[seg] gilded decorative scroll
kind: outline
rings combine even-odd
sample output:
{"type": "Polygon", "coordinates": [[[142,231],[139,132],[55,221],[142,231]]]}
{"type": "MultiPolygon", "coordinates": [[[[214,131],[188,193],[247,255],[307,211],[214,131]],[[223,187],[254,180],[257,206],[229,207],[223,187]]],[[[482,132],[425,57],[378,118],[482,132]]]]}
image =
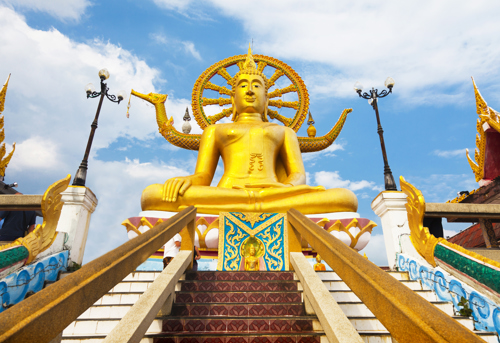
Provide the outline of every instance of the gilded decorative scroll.
{"type": "Polygon", "coordinates": [[[434,257],[434,250],[437,244],[442,241],[446,241],[442,238],[437,238],[430,233],[428,228],[423,226],[423,219],[425,212],[425,201],[421,192],[408,182],[401,176],[400,179],[401,190],[407,195],[407,202],[405,205],[407,211],[409,227],[411,232],[410,238],[413,245],[420,255],[425,258],[426,261],[435,267],[436,263],[434,257]]]}
{"type": "Polygon", "coordinates": [[[261,253],[258,246],[256,256],[261,257],[260,270],[270,270],[277,271],[288,270],[288,242],[286,214],[280,213],[252,213],[222,212],[219,217],[219,245],[218,270],[245,270],[245,259],[244,252],[248,250],[244,246],[250,241],[256,241],[264,247],[261,253]]]}
{"type": "Polygon", "coordinates": [[[13,247],[22,245],[29,251],[29,255],[26,264],[32,262],[38,254],[50,247],[57,235],[56,229],[64,202],[61,201],[61,193],[68,187],[71,177],[69,174],[67,177],[52,184],[43,195],[42,200],[41,207],[44,219],[42,225],[38,224],[34,230],[26,236],[18,239],[11,243],[6,245],[0,246],[0,250],[4,250],[13,247]]]}

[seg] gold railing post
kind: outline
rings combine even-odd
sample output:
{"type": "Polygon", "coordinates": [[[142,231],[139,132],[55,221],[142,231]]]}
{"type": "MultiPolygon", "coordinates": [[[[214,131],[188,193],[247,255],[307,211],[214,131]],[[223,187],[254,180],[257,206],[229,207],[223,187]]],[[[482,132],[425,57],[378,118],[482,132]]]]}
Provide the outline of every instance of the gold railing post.
{"type": "Polygon", "coordinates": [[[469,330],[405,286],[371,262],[321,228],[308,218],[295,209],[290,209],[287,214],[289,220],[293,226],[321,256],[385,327],[398,342],[453,342],[457,343],[484,342],[469,330]]]}
{"type": "MultiPolygon", "coordinates": [[[[287,222],[288,234],[288,253],[290,254],[294,252],[302,252],[301,240],[301,236],[299,233],[293,226],[287,218],[288,224],[287,222]]],[[[291,257],[287,260],[290,261],[289,264],[289,270],[294,270],[291,261],[291,257]]]]}
{"type": "MultiPolygon", "coordinates": [[[[194,255],[195,233],[195,227],[196,217],[194,217],[193,220],[189,221],[185,228],[181,231],[181,245],[180,250],[188,250],[193,252],[193,257],[194,255]]],[[[192,259],[190,263],[187,268],[188,269],[192,269],[193,265],[193,261],[192,259]]]]}

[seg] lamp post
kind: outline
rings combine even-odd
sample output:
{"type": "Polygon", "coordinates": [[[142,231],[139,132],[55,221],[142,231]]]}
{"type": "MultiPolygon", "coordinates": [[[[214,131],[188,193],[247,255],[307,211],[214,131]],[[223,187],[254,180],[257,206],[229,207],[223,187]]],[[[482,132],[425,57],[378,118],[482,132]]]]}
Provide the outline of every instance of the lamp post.
{"type": "Polygon", "coordinates": [[[392,93],[392,89],[395,83],[394,79],[388,77],[385,82],[385,86],[390,90],[384,90],[378,94],[378,90],[373,88],[369,92],[371,94],[365,93],[367,92],[362,93],[363,87],[359,82],[355,82],[354,89],[358,94],[361,98],[368,99],[369,104],[372,106],[375,112],[378,126],[378,130],[377,131],[379,135],[384,163],[384,170],[385,190],[392,191],[397,191],[396,183],[395,182],[390,168],[388,162],[385,146],[383,135],[383,131],[380,120],[379,116],[378,105],[378,98],[383,98],[392,93]]]}
{"type": "Polygon", "coordinates": [[[90,83],[84,88],[87,94],[87,98],[95,98],[100,96],[100,98],[95,117],[93,122],[91,125],[91,130],[88,141],[85,153],[82,161],[73,181],[73,186],[85,186],[87,170],[88,168],[88,159],[91,147],[96,129],[97,129],[98,119],[103,101],[105,95],[110,101],[120,104],[119,103],[123,100],[125,95],[125,91],[120,91],[116,96],[108,93],[109,89],[104,81],[109,78],[110,74],[106,69],[101,69],[99,73],[101,88],[101,92],[96,92],[94,86],[90,83]]]}

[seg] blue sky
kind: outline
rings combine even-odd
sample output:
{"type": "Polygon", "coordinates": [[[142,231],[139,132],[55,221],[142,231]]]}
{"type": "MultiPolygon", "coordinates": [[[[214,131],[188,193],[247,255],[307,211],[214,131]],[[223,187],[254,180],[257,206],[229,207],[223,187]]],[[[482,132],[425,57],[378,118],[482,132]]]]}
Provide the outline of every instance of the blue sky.
{"type": "MultiPolygon", "coordinates": [[[[333,126],[344,108],[353,108],[338,139],[328,151],[304,156],[309,184],[351,188],[358,195],[360,216],[380,222],[369,206],[383,187],[383,164],[373,109],[353,91],[354,82],[360,81],[367,89],[372,86],[381,89],[388,75],[396,80],[393,94],[379,101],[379,106],[389,161],[395,179],[402,175],[420,189],[428,202],[443,202],[456,196],[456,192],[478,188],[465,156],[465,148],[474,151],[477,119],[471,75],[491,107],[499,108],[500,23],[496,15],[500,4],[494,1],[459,2],[453,1],[385,2],[357,1],[258,1],[248,2],[213,0],[202,2],[183,0],[120,1],[0,0],[0,78],[12,73],[4,112],[7,143],[17,142],[16,152],[6,173],[6,182],[18,182],[20,192],[40,194],[53,182],[75,172],[82,158],[97,104],[97,99],[86,99],[84,87],[89,82],[99,85],[98,70],[106,67],[111,75],[108,84],[111,93],[132,88],[143,93],[156,92],[169,94],[165,108],[180,130],[185,109],[190,103],[192,87],[199,75],[212,64],[231,56],[244,53],[252,39],[254,52],[280,59],[295,69],[307,85],[318,135],[323,135],[333,126]]],[[[92,218],[84,262],[90,261],[127,240],[122,221],[139,213],[141,190],[151,183],[161,183],[173,176],[193,173],[197,153],[172,147],[158,134],[153,108],[135,97],[132,101],[130,119],[126,119],[126,104],[104,103],[90,158],[87,184],[98,197],[99,204],[92,218]]],[[[374,228],[372,240],[365,250],[371,261],[386,264],[381,228],[374,228]]],[[[465,227],[461,224],[445,225],[448,235],[465,227]]],[[[193,133],[201,132],[193,120],[193,133]]],[[[304,124],[298,135],[306,136],[304,124]]]]}

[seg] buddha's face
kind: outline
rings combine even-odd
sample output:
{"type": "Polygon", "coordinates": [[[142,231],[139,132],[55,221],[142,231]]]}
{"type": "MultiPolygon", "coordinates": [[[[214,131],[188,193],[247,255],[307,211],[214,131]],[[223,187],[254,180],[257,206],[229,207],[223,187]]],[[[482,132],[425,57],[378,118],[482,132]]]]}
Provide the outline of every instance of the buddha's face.
{"type": "Polygon", "coordinates": [[[254,256],[255,254],[255,249],[253,245],[251,245],[249,251],[250,256],[254,256]]]}
{"type": "Polygon", "coordinates": [[[244,113],[256,113],[263,114],[267,105],[268,99],[264,81],[262,77],[258,75],[241,74],[237,79],[232,100],[237,113],[240,115],[244,113]]]}

